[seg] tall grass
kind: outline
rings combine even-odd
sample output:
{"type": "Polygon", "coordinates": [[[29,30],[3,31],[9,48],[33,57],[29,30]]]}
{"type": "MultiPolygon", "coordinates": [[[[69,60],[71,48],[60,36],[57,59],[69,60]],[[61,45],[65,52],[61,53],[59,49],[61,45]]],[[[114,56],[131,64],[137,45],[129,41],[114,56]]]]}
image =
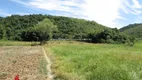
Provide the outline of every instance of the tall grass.
{"type": "Polygon", "coordinates": [[[142,78],[142,43],[137,43],[134,47],[130,47],[125,45],[105,44],[77,44],[71,43],[73,44],[62,44],[46,46],[50,49],[49,50],[55,58],[52,66],[53,70],[56,75],[56,80],[141,80],[142,78]]]}
{"type": "Polygon", "coordinates": [[[4,41],[0,40],[0,46],[30,46],[35,45],[40,43],[38,42],[30,42],[18,41],[4,41]]]}
{"type": "Polygon", "coordinates": [[[41,58],[39,65],[40,63],[39,68],[39,72],[44,75],[47,75],[47,66],[46,68],[47,64],[47,61],[43,58],[42,60],[41,58]]]}

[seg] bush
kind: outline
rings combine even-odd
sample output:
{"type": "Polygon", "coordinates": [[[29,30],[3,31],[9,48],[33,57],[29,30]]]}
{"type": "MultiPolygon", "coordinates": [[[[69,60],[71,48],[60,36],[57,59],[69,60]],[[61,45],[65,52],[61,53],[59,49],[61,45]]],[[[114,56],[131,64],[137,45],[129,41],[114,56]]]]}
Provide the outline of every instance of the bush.
{"type": "Polygon", "coordinates": [[[129,37],[128,36],[121,33],[116,29],[107,29],[97,34],[95,33],[96,34],[91,34],[91,36],[89,34],[90,39],[91,38],[91,42],[96,43],[114,43],[112,44],[117,43],[128,43],[128,44],[133,46],[134,44],[135,38],[129,37]]]}

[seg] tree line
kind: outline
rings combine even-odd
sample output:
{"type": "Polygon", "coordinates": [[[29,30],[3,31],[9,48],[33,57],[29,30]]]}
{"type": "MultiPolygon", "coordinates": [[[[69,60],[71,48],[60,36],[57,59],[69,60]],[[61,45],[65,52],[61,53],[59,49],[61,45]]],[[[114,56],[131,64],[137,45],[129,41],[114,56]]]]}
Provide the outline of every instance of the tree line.
{"type": "Polygon", "coordinates": [[[118,29],[112,29],[97,23],[94,21],[89,21],[82,19],[73,18],[60,16],[55,16],[38,14],[34,14],[32,15],[26,15],[22,16],[18,15],[14,15],[6,17],[0,17],[0,39],[6,40],[10,40],[27,41],[39,41],[44,42],[47,40],[54,39],[58,39],[83,40],[88,40],[89,42],[98,43],[120,43],[133,42],[132,39],[121,33],[120,32],[118,29]]]}

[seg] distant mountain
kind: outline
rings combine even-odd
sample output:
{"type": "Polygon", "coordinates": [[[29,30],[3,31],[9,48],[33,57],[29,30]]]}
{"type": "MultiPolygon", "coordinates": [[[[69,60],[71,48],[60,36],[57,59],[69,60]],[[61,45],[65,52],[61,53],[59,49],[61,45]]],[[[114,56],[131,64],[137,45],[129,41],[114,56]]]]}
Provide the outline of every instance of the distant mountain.
{"type": "Polygon", "coordinates": [[[142,38],[142,23],[137,24],[135,23],[136,24],[131,24],[120,29],[120,31],[131,36],[138,38],[142,38]]]}

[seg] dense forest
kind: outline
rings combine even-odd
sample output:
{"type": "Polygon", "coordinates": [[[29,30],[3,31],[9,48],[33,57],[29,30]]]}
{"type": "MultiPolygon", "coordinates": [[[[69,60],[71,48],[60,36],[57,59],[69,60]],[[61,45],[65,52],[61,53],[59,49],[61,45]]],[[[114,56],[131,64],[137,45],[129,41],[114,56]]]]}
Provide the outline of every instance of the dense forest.
{"type": "Polygon", "coordinates": [[[138,24],[131,24],[120,29],[120,31],[128,35],[132,36],[136,38],[142,39],[142,24],[138,23],[140,24],[136,23],[138,24]]]}
{"type": "Polygon", "coordinates": [[[133,39],[121,33],[120,32],[118,29],[112,29],[97,23],[98,22],[93,21],[89,21],[82,19],[73,18],[60,16],[55,16],[38,14],[35,14],[31,15],[26,15],[22,16],[18,15],[14,15],[6,17],[0,17],[0,39],[6,40],[10,40],[27,41],[42,41],[52,39],[60,40],[58,39],[75,40],[88,40],[89,42],[104,43],[124,43],[132,41],[133,39]],[[55,27],[51,29],[51,26],[56,26],[56,29],[55,27]]]}
{"type": "Polygon", "coordinates": [[[5,36],[2,37],[5,38],[9,40],[21,40],[21,37],[20,37],[23,31],[35,26],[38,23],[46,18],[50,19],[53,23],[54,24],[58,26],[58,32],[54,34],[54,38],[61,38],[65,39],[72,38],[70,39],[77,38],[82,38],[87,36],[87,34],[96,32],[97,33],[101,31],[106,28],[105,26],[95,23],[97,22],[92,21],[88,21],[81,19],[70,18],[66,17],[58,16],[42,15],[41,14],[37,15],[28,15],[22,16],[18,15],[14,15],[4,18],[0,18],[0,24],[4,29],[5,31],[6,29],[6,33],[5,36]]]}

